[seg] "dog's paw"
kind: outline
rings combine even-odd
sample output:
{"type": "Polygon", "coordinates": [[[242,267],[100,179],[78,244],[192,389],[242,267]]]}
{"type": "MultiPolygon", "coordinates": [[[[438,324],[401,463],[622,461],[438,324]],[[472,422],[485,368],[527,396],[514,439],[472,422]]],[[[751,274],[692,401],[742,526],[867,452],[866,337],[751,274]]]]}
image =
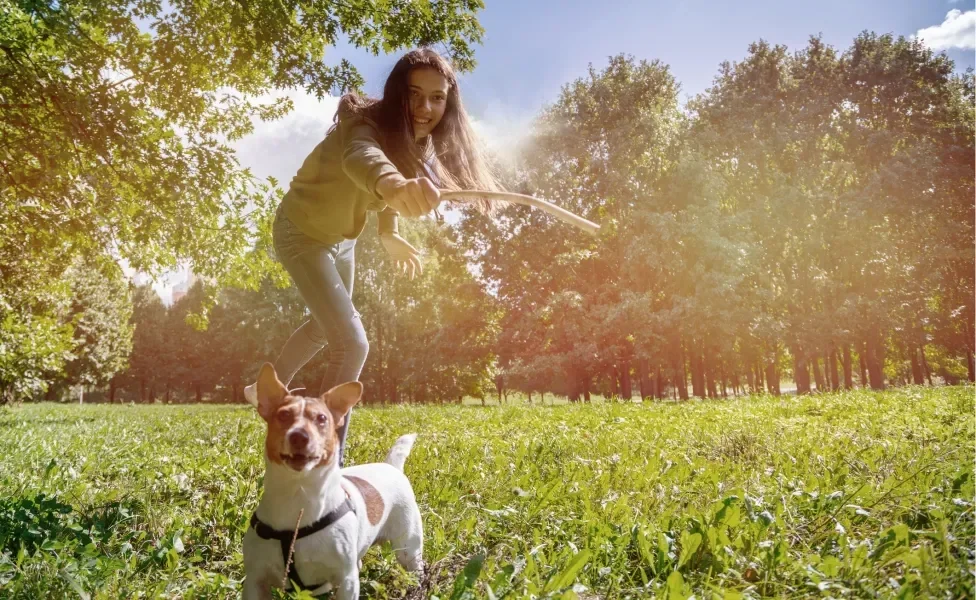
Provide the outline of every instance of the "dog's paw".
{"type": "Polygon", "coordinates": [[[312,596],[319,596],[333,591],[334,587],[331,582],[326,582],[311,592],[312,596]]]}

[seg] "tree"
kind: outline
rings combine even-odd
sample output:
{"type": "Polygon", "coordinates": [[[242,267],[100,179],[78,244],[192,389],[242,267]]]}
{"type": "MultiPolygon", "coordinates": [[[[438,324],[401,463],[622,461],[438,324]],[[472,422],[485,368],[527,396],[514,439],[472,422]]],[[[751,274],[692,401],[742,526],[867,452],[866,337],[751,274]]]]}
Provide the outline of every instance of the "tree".
{"type": "Polygon", "coordinates": [[[370,343],[370,352],[360,379],[366,387],[368,400],[376,402],[422,401],[460,399],[467,395],[483,398],[490,383],[489,373],[497,330],[497,307],[469,270],[466,245],[453,227],[431,221],[401,223],[401,232],[425,253],[424,272],[412,281],[396,273],[377,237],[371,233],[364,235],[357,245],[357,275],[353,301],[361,313],[370,343]]]}
{"type": "Polygon", "coordinates": [[[72,292],[72,305],[67,317],[73,329],[74,344],[71,359],[65,364],[63,384],[72,387],[79,386],[79,399],[83,398],[85,388],[101,387],[109,383],[116,374],[127,368],[133,340],[133,327],[130,321],[133,311],[128,285],[118,265],[110,261],[98,263],[78,262],[69,269],[68,274],[72,292]]]}
{"type": "Polygon", "coordinates": [[[129,367],[120,383],[124,386],[130,387],[134,385],[137,389],[140,402],[151,402],[155,396],[155,391],[160,384],[163,374],[160,363],[160,357],[164,354],[167,337],[167,329],[166,308],[152,286],[136,286],[132,293],[133,310],[131,320],[133,331],[132,351],[129,361],[129,367]]]}
{"type": "Polygon", "coordinates": [[[58,373],[71,357],[73,327],[60,319],[60,314],[67,310],[67,295],[59,290],[31,297],[7,298],[0,292],[0,405],[6,404],[46,392],[49,386],[51,373],[58,373]]]}
{"type": "MultiPolygon", "coordinates": [[[[632,334],[641,318],[632,305],[621,309],[625,293],[634,280],[628,275],[631,265],[627,253],[645,232],[629,227],[636,211],[660,201],[655,195],[657,183],[670,164],[668,150],[679,134],[678,87],[666,66],[621,55],[610,58],[608,66],[599,71],[591,66],[588,76],[566,85],[555,103],[544,110],[535,123],[530,141],[523,152],[519,171],[509,175],[510,188],[547,198],[577,213],[603,222],[600,242],[582,239],[545,215],[519,207],[505,207],[500,211],[498,229],[472,218],[464,230],[476,252],[481,278],[497,293],[504,310],[498,351],[500,368],[510,371],[505,383],[511,388],[521,384],[531,391],[559,379],[572,397],[588,396],[593,378],[606,377],[611,389],[627,397],[631,391],[631,372],[638,363],[632,334]]],[[[644,281],[642,291],[656,292],[658,281],[644,281]]]]}
{"type": "MultiPolygon", "coordinates": [[[[472,45],[481,40],[482,30],[474,15],[484,6],[479,0],[411,1],[345,4],[314,0],[284,3],[269,0],[161,3],[154,0],[38,1],[0,0],[0,213],[0,272],[3,278],[0,322],[9,324],[8,336],[35,317],[52,320],[55,315],[11,311],[31,308],[8,298],[44,298],[60,290],[54,283],[76,256],[123,258],[135,269],[155,273],[187,262],[215,290],[228,285],[256,287],[275,263],[266,253],[277,183],[259,184],[237,162],[229,143],[251,132],[253,119],[274,119],[292,108],[286,97],[264,103],[260,96],[295,87],[318,95],[358,88],[363,79],[347,60],[328,66],[323,53],[344,34],[358,47],[390,53],[406,46],[442,44],[461,71],[473,67],[472,45]],[[33,283],[17,275],[29,271],[33,283]]],[[[39,344],[19,344],[20,351],[58,347],[56,328],[39,328],[34,336],[49,330],[54,337],[39,344]]]]}

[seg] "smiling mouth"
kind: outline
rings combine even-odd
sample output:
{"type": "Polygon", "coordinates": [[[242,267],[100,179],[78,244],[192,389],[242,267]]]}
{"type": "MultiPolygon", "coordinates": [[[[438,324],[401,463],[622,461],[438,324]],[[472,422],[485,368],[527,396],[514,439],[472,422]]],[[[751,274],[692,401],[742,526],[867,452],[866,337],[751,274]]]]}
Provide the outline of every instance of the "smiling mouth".
{"type": "Polygon", "coordinates": [[[303,470],[307,465],[319,462],[322,457],[314,455],[296,454],[287,455],[282,453],[281,459],[290,467],[294,470],[299,471],[303,470]]]}
{"type": "Polygon", "coordinates": [[[431,119],[429,119],[425,120],[416,118],[415,117],[414,122],[420,125],[429,125],[431,121],[431,119]]]}

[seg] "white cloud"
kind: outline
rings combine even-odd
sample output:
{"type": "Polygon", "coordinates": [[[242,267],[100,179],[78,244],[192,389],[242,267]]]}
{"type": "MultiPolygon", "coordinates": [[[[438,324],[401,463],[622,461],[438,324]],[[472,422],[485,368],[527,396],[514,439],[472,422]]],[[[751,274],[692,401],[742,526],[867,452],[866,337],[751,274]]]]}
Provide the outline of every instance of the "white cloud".
{"type": "Polygon", "coordinates": [[[306,157],[325,136],[332,124],[332,120],[338,105],[338,97],[326,96],[321,102],[312,95],[300,90],[292,90],[256,98],[260,103],[267,103],[283,96],[290,98],[294,106],[293,110],[282,119],[266,122],[255,120],[253,133],[232,144],[242,166],[251,168],[253,174],[262,179],[273,175],[284,190],[306,157]]]}
{"type": "Polygon", "coordinates": [[[914,36],[921,40],[929,47],[936,51],[952,49],[976,49],[976,10],[971,10],[964,12],[958,9],[954,9],[948,12],[942,24],[921,29],[914,36]]]}
{"type": "Polygon", "coordinates": [[[471,116],[472,126],[481,143],[498,159],[513,167],[521,147],[529,133],[534,115],[526,112],[513,109],[500,103],[490,103],[480,116],[471,116]]]}

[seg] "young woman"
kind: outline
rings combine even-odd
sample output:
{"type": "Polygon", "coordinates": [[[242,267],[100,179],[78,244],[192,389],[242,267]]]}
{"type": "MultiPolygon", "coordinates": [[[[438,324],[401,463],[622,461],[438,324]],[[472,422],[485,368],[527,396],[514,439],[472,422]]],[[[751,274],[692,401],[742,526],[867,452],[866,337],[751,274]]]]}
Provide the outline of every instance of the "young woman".
{"type": "MultiPolygon", "coordinates": [[[[362,321],[352,302],[355,242],[364,227],[368,211],[377,211],[381,243],[394,260],[398,269],[412,276],[423,269],[418,251],[398,234],[397,215],[417,218],[440,206],[440,189],[498,190],[499,186],[483,159],[462,103],[456,77],[448,62],[431,49],[411,51],[399,60],[386,81],[382,100],[347,95],[341,99],[333,127],[303,163],[279,206],[272,232],[276,256],[290,274],[312,317],[295,331],[285,345],[273,366],[286,387],[299,369],[323,348],[327,347],[327,369],[320,387],[323,392],[341,383],[358,380],[369,350],[362,321]]],[[[349,416],[340,428],[339,466],[342,466],[349,416]]],[[[245,398],[256,405],[256,386],[245,387],[245,398]]],[[[486,199],[480,207],[486,211],[490,208],[486,199]]]]}

